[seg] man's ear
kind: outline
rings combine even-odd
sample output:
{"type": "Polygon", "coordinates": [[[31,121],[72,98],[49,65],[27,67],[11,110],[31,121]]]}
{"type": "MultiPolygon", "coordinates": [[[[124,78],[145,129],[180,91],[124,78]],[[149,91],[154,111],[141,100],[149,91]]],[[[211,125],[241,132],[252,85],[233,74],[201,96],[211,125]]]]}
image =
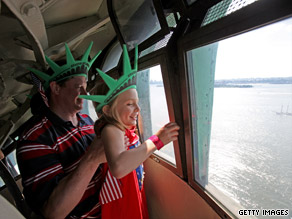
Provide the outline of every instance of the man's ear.
{"type": "Polygon", "coordinates": [[[52,81],[51,83],[50,81],[50,87],[51,91],[53,94],[58,95],[60,91],[60,85],[58,85],[56,81],[52,81]]]}
{"type": "Polygon", "coordinates": [[[104,114],[108,116],[110,113],[110,106],[108,105],[106,105],[102,107],[102,110],[104,114]]]}

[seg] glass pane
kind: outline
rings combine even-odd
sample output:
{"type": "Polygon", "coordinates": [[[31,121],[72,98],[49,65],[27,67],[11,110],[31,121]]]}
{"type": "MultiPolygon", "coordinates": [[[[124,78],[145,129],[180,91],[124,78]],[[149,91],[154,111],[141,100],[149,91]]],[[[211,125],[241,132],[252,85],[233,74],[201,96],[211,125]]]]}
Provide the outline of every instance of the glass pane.
{"type": "Polygon", "coordinates": [[[117,66],[122,53],[122,49],[121,45],[117,42],[111,49],[105,60],[105,62],[102,67],[102,71],[105,72],[106,72],[112,69],[117,66]]]}
{"type": "Polygon", "coordinates": [[[198,0],[186,0],[187,4],[190,5],[197,1],[198,0]]]}
{"type": "Polygon", "coordinates": [[[206,46],[192,50],[187,53],[188,71],[190,76],[191,98],[193,121],[194,168],[196,181],[206,188],[213,196],[231,210],[236,217],[241,217],[240,209],[251,209],[258,210],[252,215],[261,218],[274,214],[273,209],[284,209],[281,215],[291,219],[292,211],[292,68],[291,62],[292,58],[292,18],[274,24],[206,46]]]}
{"type": "MultiPolygon", "coordinates": [[[[2,161],[6,166],[9,172],[11,173],[12,177],[15,177],[20,175],[20,173],[17,162],[16,161],[16,150],[13,151],[2,160],[2,161]]],[[[2,178],[0,176],[0,188],[5,185],[5,184],[2,178]]]]}
{"type": "MultiPolygon", "coordinates": [[[[162,126],[169,122],[169,117],[166,99],[162,77],[160,66],[156,66],[138,73],[137,83],[137,87],[139,96],[139,102],[141,109],[141,114],[143,121],[143,128],[144,138],[146,139],[157,132],[162,126]]],[[[163,147],[160,151],[156,151],[155,153],[171,162],[171,163],[175,164],[175,158],[173,144],[171,141],[167,146],[163,147]]]]}
{"type": "Polygon", "coordinates": [[[14,177],[18,176],[20,173],[16,159],[16,150],[12,151],[8,156],[7,154],[6,161],[8,169],[12,175],[14,177]]]}
{"type": "Polygon", "coordinates": [[[214,84],[214,73],[216,60],[217,48],[219,46],[215,43],[207,46],[190,51],[187,53],[188,61],[188,70],[190,74],[191,91],[190,94],[192,105],[192,115],[193,121],[192,125],[193,135],[193,139],[197,146],[193,149],[194,154],[193,154],[195,162],[194,172],[195,178],[202,186],[206,185],[208,181],[208,164],[209,156],[210,136],[212,113],[212,107],[214,84]]]}
{"type": "Polygon", "coordinates": [[[84,99],[83,103],[83,107],[81,111],[82,114],[86,114],[89,115],[92,120],[95,121],[98,119],[95,109],[95,108],[92,101],[86,100],[84,99]]]}
{"type": "Polygon", "coordinates": [[[138,45],[159,31],[161,28],[152,0],[135,0],[135,4],[133,4],[132,0],[114,0],[113,3],[113,8],[115,12],[117,17],[117,21],[124,39],[130,50],[136,45],[138,45]]]}

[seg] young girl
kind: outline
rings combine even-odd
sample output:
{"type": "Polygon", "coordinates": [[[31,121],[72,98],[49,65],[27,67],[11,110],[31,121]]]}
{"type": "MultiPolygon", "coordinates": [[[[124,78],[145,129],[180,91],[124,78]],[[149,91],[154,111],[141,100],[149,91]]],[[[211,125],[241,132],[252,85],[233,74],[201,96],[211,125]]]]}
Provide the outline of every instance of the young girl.
{"type": "Polygon", "coordinates": [[[96,134],[101,137],[106,154],[107,162],[104,166],[104,170],[105,180],[100,193],[100,200],[102,207],[102,218],[148,218],[143,182],[143,168],[141,164],[156,150],[158,150],[170,142],[177,139],[179,127],[174,123],[169,123],[162,127],[158,132],[143,143],[139,145],[139,139],[135,132],[136,123],[140,110],[138,103],[138,96],[135,84],[133,84],[135,75],[137,71],[137,50],[136,48],[135,69],[128,68],[130,64],[126,48],[124,45],[124,63],[123,76],[117,81],[113,81],[109,77],[99,70],[101,76],[109,88],[106,97],[96,96],[80,96],[84,98],[100,102],[97,108],[101,114],[100,119],[96,121],[95,128],[96,134]]]}

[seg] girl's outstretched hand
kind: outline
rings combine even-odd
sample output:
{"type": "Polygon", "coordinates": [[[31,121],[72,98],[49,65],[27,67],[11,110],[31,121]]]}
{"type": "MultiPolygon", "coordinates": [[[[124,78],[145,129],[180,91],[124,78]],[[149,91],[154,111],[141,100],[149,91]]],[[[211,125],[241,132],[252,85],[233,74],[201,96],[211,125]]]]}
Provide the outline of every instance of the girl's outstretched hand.
{"type": "Polygon", "coordinates": [[[163,143],[165,145],[171,142],[172,141],[177,140],[177,137],[179,133],[178,130],[181,128],[174,122],[170,122],[165,125],[155,134],[163,143]]]}

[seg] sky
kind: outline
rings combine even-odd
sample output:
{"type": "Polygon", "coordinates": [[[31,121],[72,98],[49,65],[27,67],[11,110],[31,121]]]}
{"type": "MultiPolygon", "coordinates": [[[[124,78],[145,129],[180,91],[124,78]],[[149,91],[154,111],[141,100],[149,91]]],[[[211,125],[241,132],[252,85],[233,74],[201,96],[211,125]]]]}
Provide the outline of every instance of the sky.
{"type": "Polygon", "coordinates": [[[158,66],[153,66],[155,67],[150,68],[150,80],[157,81],[163,81],[162,78],[161,70],[160,65],[156,65],[158,66]]]}
{"type": "Polygon", "coordinates": [[[215,79],[245,78],[260,77],[292,77],[292,18],[290,18],[261,28],[260,28],[253,31],[230,38],[219,42],[217,55],[215,79]]]}
{"type": "MultiPolygon", "coordinates": [[[[290,18],[285,20],[236,36],[219,42],[216,64],[215,80],[241,78],[257,78],[280,77],[292,77],[292,18],[290,18]]],[[[156,66],[150,69],[150,80],[158,81],[162,81],[160,70],[160,66],[156,66]]]]}

